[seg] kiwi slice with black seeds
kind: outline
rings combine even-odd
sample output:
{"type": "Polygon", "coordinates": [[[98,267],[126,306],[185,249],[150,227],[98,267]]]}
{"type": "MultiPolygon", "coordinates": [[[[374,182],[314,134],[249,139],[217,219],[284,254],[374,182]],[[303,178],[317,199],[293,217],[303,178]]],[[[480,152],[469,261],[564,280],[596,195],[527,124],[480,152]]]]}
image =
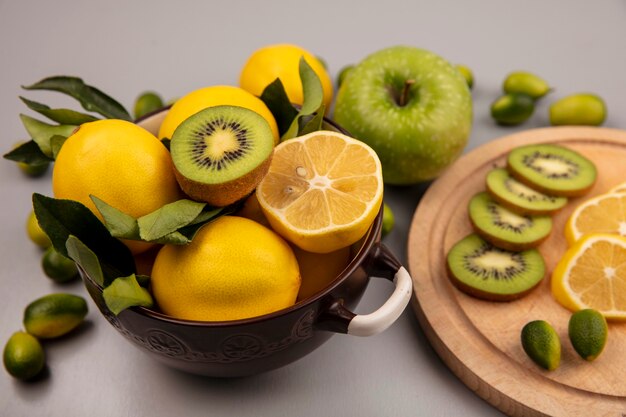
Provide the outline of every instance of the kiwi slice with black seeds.
{"type": "Polygon", "coordinates": [[[468,209],[471,222],[475,230],[481,237],[497,247],[512,251],[522,251],[536,247],[549,236],[552,228],[552,218],[547,215],[535,216],[521,215],[511,211],[497,202],[484,191],[475,195],[470,201],[468,209]]]}
{"type": "Polygon", "coordinates": [[[576,151],[557,145],[545,144],[529,145],[516,148],[509,153],[507,160],[507,166],[512,175],[520,181],[537,190],[550,195],[570,197],[583,195],[592,188],[597,176],[596,166],[589,160],[576,151]]]}
{"type": "Polygon", "coordinates": [[[203,201],[213,206],[226,206],[243,198],[252,192],[268,170],[273,152],[274,142],[273,135],[269,125],[264,118],[252,110],[235,106],[217,106],[207,108],[191,116],[179,125],[171,137],[170,150],[178,182],[185,193],[194,200],[203,201]]]}
{"type": "Polygon", "coordinates": [[[540,253],[535,249],[518,252],[507,251],[496,247],[486,241],[476,234],[471,234],[458,242],[449,250],[447,257],[447,265],[452,283],[463,292],[475,297],[492,301],[508,301],[520,298],[527,294],[536,287],[544,277],[546,269],[544,260],[540,253]]]}
{"type": "Polygon", "coordinates": [[[489,193],[497,202],[510,210],[523,215],[542,215],[555,213],[566,205],[568,200],[564,197],[557,197],[545,194],[534,189],[520,182],[512,176],[506,169],[501,168],[497,168],[490,171],[486,177],[486,186],[489,193]]]}

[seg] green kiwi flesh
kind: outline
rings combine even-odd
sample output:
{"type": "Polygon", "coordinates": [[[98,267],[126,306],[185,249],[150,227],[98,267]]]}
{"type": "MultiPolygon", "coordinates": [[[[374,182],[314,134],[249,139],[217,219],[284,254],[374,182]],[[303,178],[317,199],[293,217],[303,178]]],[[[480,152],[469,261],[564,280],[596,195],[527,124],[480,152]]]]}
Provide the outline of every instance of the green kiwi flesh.
{"type": "Polygon", "coordinates": [[[589,160],[577,152],[559,145],[541,144],[539,145],[529,145],[516,148],[509,153],[507,160],[507,166],[512,175],[517,179],[533,188],[550,195],[570,197],[584,195],[594,185],[597,175],[596,166],[589,160]]]}
{"type": "Polygon", "coordinates": [[[489,193],[496,201],[510,210],[523,215],[542,215],[555,213],[566,205],[568,200],[564,197],[557,197],[545,194],[534,189],[520,182],[512,176],[506,169],[501,168],[497,168],[490,171],[486,177],[486,186],[489,193]]]}
{"type": "Polygon", "coordinates": [[[206,202],[213,206],[226,206],[243,198],[252,192],[268,170],[274,146],[273,134],[267,121],[257,113],[245,108],[234,106],[213,106],[205,109],[191,116],[179,125],[172,135],[170,149],[177,179],[184,192],[193,199],[206,202]]]}
{"type": "Polygon", "coordinates": [[[536,249],[532,249],[520,252],[507,251],[493,246],[476,234],[471,234],[456,243],[449,251],[447,257],[447,266],[452,283],[458,288],[469,295],[482,299],[493,301],[508,301],[520,298],[527,294],[539,284],[544,277],[546,269],[544,259],[536,249]]]}
{"type": "Polygon", "coordinates": [[[512,251],[522,251],[536,247],[549,236],[552,228],[552,218],[547,215],[535,216],[521,215],[511,211],[498,203],[484,191],[475,195],[470,201],[468,208],[470,219],[475,230],[481,237],[497,247],[512,251]]]}

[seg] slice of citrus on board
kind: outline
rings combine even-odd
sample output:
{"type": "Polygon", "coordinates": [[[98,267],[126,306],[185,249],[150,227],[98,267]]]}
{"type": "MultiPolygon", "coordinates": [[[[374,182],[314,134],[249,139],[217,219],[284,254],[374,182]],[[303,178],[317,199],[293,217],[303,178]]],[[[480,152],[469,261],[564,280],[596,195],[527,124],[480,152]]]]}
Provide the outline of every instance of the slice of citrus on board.
{"type": "Polygon", "coordinates": [[[587,234],[598,233],[605,233],[626,236],[626,193],[611,193],[599,195],[586,201],[577,207],[571,215],[565,227],[565,236],[569,245],[572,245],[583,236],[587,234]]]}
{"type": "Polygon", "coordinates": [[[269,171],[257,188],[257,197],[264,213],[274,230],[304,250],[319,253],[327,253],[351,245],[364,236],[379,211],[382,202],[383,188],[382,170],[379,158],[369,146],[362,142],[339,133],[328,131],[319,131],[285,141],[276,147],[269,171]]]}
{"type": "Polygon", "coordinates": [[[588,307],[597,310],[608,319],[626,321],[626,238],[620,236],[607,234],[591,234],[583,237],[565,253],[553,272],[551,286],[553,295],[560,304],[574,312],[588,307]]]}

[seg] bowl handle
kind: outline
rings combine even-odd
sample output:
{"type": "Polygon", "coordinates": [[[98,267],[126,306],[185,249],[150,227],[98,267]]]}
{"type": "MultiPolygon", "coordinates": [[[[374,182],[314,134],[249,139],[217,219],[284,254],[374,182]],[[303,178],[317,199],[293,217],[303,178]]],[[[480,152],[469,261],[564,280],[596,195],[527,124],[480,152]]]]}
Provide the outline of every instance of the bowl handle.
{"type": "Polygon", "coordinates": [[[358,336],[370,336],[381,332],[393,324],[405,309],[412,295],[412,280],[408,272],[384,244],[377,244],[374,248],[372,254],[364,265],[370,276],[387,278],[395,284],[395,290],[383,305],[371,314],[359,315],[355,314],[343,306],[343,299],[335,299],[319,317],[315,327],[322,329],[358,336]]]}

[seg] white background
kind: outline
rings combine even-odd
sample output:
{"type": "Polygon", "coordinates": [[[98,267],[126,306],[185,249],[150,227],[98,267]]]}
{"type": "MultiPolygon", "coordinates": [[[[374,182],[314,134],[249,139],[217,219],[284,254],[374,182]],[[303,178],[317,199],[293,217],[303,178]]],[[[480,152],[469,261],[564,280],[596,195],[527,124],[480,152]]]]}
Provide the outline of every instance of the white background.
{"type": "MultiPolygon", "coordinates": [[[[622,0],[584,1],[423,0],[403,1],[236,1],[69,1],[0,0],[0,146],[4,154],[16,141],[27,139],[17,114],[28,111],[17,95],[61,107],[79,108],[73,101],[54,93],[26,92],[19,88],[51,75],[75,75],[107,92],[130,109],[138,93],[153,88],[169,99],[206,85],[237,83],[241,66],[252,51],[267,44],[287,42],[301,45],[327,60],[333,79],[343,65],[357,62],[371,52],[401,43],[429,49],[456,63],[466,63],[475,72],[473,131],[466,151],[512,132],[548,125],[548,103],[567,94],[590,91],[603,96],[609,108],[607,127],[626,128],[626,2],[622,0]],[[489,117],[489,104],[498,96],[505,74],[518,68],[542,75],[556,90],[538,106],[532,120],[517,128],[497,127],[489,117]]],[[[91,302],[86,324],[74,336],[45,345],[50,376],[34,384],[19,383],[0,370],[0,414],[4,416],[191,416],[200,415],[223,416],[488,416],[501,414],[462,384],[444,365],[427,343],[411,308],[385,333],[367,339],[339,335],[305,358],[280,370],[247,379],[217,380],[186,375],[158,364],[130,345],[105,322],[91,302]]],[[[50,194],[49,176],[35,180],[26,179],[10,161],[0,161],[1,218],[0,225],[0,343],[21,327],[22,310],[32,299],[51,292],[66,291],[87,296],[80,282],[67,286],[55,285],[43,275],[39,263],[41,254],[24,235],[32,192],[50,194]]],[[[386,200],[396,213],[397,227],[385,242],[406,263],[406,238],[412,215],[427,185],[408,187],[386,187],[386,200]]],[[[373,279],[357,312],[366,313],[378,307],[392,291],[389,283],[373,279]]]]}

